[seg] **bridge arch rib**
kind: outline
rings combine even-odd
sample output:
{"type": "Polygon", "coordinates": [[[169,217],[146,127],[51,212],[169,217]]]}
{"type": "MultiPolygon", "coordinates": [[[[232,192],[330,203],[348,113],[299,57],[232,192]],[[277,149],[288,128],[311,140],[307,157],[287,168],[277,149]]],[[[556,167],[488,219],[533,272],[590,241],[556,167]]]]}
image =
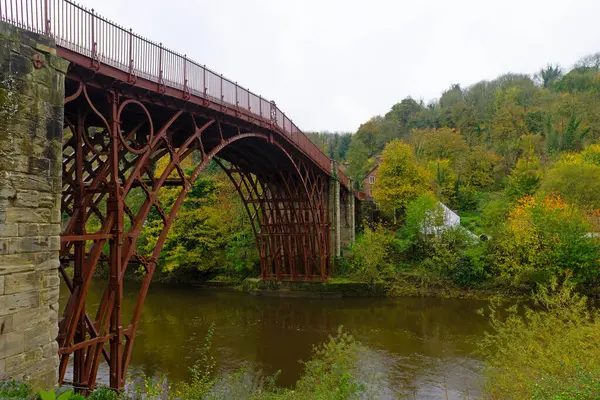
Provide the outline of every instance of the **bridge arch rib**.
{"type": "Polygon", "coordinates": [[[111,388],[123,388],[143,303],[169,230],[179,209],[200,173],[213,160],[224,170],[241,197],[254,231],[261,262],[262,279],[325,280],[328,274],[329,252],[328,180],[322,170],[300,155],[293,153],[287,143],[266,130],[262,131],[230,123],[215,115],[159,107],[116,89],[97,88],[95,84],[73,78],[68,84],[69,95],[65,99],[62,212],[68,217],[61,240],[61,273],[71,293],[59,324],[59,384],[64,382],[71,355],[73,363],[73,386],[88,391],[95,386],[98,367],[102,358],[109,364],[111,388]],[[122,320],[123,280],[127,267],[138,264],[145,271],[129,323],[122,320]],[[85,301],[96,268],[103,260],[109,265],[109,277],[102,299],[93,314],[89,313],[92,304],[85,301]],[[143,254],[137,249],[139,236],[151,212],[162,223],[151,254],[143,254]],[[164,188],[180,188],[171,205],[160,204],[159,195],[164,188]],[[190,160],[195,162],[193,172],[184,170],[183,162],[190,160]],[[72,264],[73,273],[66,272],[72,264]]]}

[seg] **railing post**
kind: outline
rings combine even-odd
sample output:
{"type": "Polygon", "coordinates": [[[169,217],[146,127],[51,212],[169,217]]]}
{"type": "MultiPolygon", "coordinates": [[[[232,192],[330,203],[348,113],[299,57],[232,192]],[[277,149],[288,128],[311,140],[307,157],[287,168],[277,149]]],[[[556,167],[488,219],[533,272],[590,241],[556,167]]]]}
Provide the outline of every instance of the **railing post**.
{"type": "Polygon", "coordinates": [[[204,65],[203,70],[203,79],[204,95],[206,98],[207,94],[206,75],[206,65],[204,65]]]}
{"type": "Polygon", "coordinates": [[[184,55],[184,90],[183,88],[184,94],[183,93],[184,99],[188,100],[190,97],[189,91],[188,88],[187,69],[187,55],[184,55]]]}
{"type": "Polygon", "coordinates": [[[134,70],[133,49],[133,33],[131,28],[130,27],[129,34],[129,69],[128,74],[129,74],[128,78],[130,83],[132,83],[135,81],[133,68],[134,70]]]}
{"type": "Polygon", "coordinates": [[[159,92],[164,93],[164,89],[163,72],[163,52],[162,41],[159,45],[159,78],[158,80],[159,92]]]}
{"type": "Polygon", "coordinates": [[[259,95],[259,112],[261,119],[263,115],[262,110],[262,96],[259,95]]]}
{"type": "Polygon", "coordinates": [[[239,109],[238,93],[238,86],[236,81],[235,84],[235,97],[236,105],[239,109]]]}
{"type": "Polygon", "coordinates": [[[223,76],[221,73],[220,78],[220,83],[221,101],[222,103],[224,98],[223,91],[223,76]]]}
{"type": "Polygon", "coordinates": [[[273,101],[271,101],[270,104],[270,116],[271,122],[277,125],[277,110],[276,103],[273,101]]]}
{"type": "Polygon", "coordinates": [[[248,111],[252,111],[251,107],[250,96],[250,91],[248,88],[247,93],[247,97],[248,111]]]}
{"type": "Polygon", "coordinates": [[[44,14],[45,34],[48,36],[50,36],[50,21],[48,15],[48,0],[45,0],[44,3],[44,14]]]}
{"type": "Polygon", "coordinates": [[[91,14],[90,12],[91,18],[91,44],[92,58],[95,58],[96,50],[95,33],[94,14],[94,9],[91,9],[91,14]]]}

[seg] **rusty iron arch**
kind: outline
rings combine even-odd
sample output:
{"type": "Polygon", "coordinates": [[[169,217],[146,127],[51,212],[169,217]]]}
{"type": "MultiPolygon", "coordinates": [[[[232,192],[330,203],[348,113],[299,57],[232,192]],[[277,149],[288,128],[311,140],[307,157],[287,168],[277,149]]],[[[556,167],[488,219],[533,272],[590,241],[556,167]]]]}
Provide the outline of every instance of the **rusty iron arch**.
{"type": "Polygon", "coordinates": [[[255,132],[230,126],[218,118],[173,110],[158,118],[153,115],[147,104],[120,92],[112,91],[108,97],[98,96],[98,89],[79,80],[74,93],[65,98],[65,128],[71,134],[63,145],[63,210],[69,217],[61,242],[61,273],[71,294],[59,323],[59,383],[63,385],[70,357],[73,353],[73,385],[80,390],[91,390],[95,385],[99,363],[103,359],[109,364],[111,388],[123,387],[143,304],[163,246],[176,215],[187,194],[203,169],[213,160],[224,170],[241,197],[254,231],[256,244],[261,260],[261,277],[281,279],[322,280],[328,276],[329,227],[324,221],[327,180],[309,167],[305,160],[291,153],[287,145],[266,132],[255,132]],[[130,320],[125,327],[121,308],[125,272],[130,265],[138,265],[145,271],[130,320]],[[87,313],[86,299],[96,268],[102,260],[109,265],[109,279],[94,315],[87,313]],[[138,238],[151,210],[158,215],[161,224],[152,253],[146,256],[137,250],[138,238]],[[177,187],[179,191],[170,209],[164,209],[158,199],[161,189],[177,187]],[[246,153],[249,149],[258,153],[266,149],[279,157],[279,163],[268,157],[258,161],[246,153]],[[181,164],[194,154],[201,158],[188,175],[181,164]],[[127,200],[134,192],[144,200],[133,210],[127,200]],[[167,163],[159,174],[154,170],[158,162],[166,159],[167,163]],[[98,230],[88,233],[88,227],[95,219],[98,230]],[[250,142],[249,147],[238,147],[242,142],[250,142]],[[73,265],[72,277],[67,271],[73,265]]]}

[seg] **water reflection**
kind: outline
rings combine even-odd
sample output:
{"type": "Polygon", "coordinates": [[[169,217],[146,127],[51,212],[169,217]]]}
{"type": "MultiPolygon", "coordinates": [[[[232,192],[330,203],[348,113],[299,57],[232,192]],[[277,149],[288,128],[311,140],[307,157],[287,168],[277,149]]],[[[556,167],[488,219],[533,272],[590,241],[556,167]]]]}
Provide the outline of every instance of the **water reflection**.
{"type": "MultiPolygon", "coordinates": [[[[481,301],[422,298],[383,299],[379,298],[325,299],[310,299],[263,297],[254,297],[240,293],[168,287],[154,284],[146,300],[132,356],[130,372],[134,375],[143,373],[149,376],[165,376],[172,381],[189,379],[188,369],[198,359],[208,327],[214,322],[216,328],[213,344],[214,356],[220,371],[234,371],[245,362],[269,375],[281,370],[279,385],[291,386],[302,373],[302,366],[297,360],[310,358],[313,345],[325,341],[340,325],[369,347],[370,351],[363,356],[362,366],[382,377],[385,397],[444,398],[444,377],[450,398],[463,398],[467,391],[474,396],[481,363],[472,354],[488,322],[474,311],[486,305],[481,301]]],[[[124,313],[130,316],[136,291],[135,283],[127,283],[124,313]]],[[[100,285],[92,286],[88,303],[94,311],[101,297],[100,285]]],[[[106,380],[107,368],[100,368],[100,381],[106,380]]]]}

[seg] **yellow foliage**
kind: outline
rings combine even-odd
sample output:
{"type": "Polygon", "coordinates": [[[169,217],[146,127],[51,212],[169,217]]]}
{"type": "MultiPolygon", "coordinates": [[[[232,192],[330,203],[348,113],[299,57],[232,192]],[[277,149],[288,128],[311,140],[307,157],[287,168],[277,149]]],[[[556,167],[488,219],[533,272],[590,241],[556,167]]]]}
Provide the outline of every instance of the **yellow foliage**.
{"type": "Polygon", "coordinates": [[[404,209],[409,201],[417,197],[430,189],[429,180],[429,175],[425,169],[416,161],[412,146],[409,145],[399,140],[395,140],[387,144],[382,154],[382,161],[378,171],[378,178],[376,183],[373,188],[373,197],[378,204],[384,211],[391,212],[404,209]]]}

